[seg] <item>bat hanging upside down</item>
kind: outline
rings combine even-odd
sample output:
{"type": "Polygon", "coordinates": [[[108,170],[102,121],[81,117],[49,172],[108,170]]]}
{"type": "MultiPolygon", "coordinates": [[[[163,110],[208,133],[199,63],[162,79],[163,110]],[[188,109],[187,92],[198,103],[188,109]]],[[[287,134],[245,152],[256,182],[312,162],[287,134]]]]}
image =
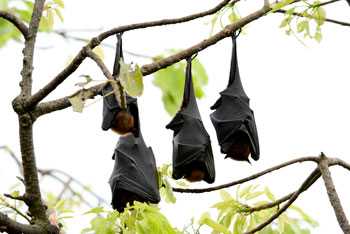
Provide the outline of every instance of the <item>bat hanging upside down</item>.
{"type": "Polygon", "coordinates": [[[144,200],[142,199],[137,195],[129,191],[125,190],[118,190],[117,193],[118,198],[117,201],[113,201],[113,208],[118,210],[118,212],[123,212],[125,207],[127,206],[127,204],[128,202],[131,207],[133,205],[134,201],[144,202],[144,200]]]}

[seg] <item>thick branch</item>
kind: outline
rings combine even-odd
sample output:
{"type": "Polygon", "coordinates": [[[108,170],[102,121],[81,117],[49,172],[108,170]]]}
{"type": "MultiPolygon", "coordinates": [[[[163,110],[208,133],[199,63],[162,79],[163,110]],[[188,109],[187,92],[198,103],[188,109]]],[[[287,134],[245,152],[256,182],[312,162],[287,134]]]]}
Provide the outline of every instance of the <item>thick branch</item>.
{"type": "Polygon", "coordinates": [[[0,213],[0,232],[4,232],[14,234],[20,234],[24,233],[29,234],[38,234],[43,233],[44,230],[38,226],[32,225],[23,224],[15,221],[2,213],[0,213]]]}
{"type": "Polygon", "coordinates": [[[9,12],[6,11],[0,10],[0,17],[1,17],[7,20],[13,24],[23,35],[25,39],[29,39],[32,35],[31,31],[29,29],[20,18],[17,17],[9,12]]]}
{"type": "MultiPolygon", "coordinates": [[[[71,106],[71,104],[69,100],[69,98],[82,91],[82,89],[81,89],[69,96],[46,102],[41,103],[36,106],[33,113],[34,117],[37,118],[40,116],[50,113],[55,111],[62,110],[71,106]]],[[[92,97],[96,96],[106,83],[102,83],[91,87],[85,90],[88,90],[92,91],[92,97]]]]}
{"type": "Polygon", "coordinates": [[[270,168],[258,173],[242,179],[229,183],[213,187],[206,188],[200,189],[193,189],[173,188],[174,193],[175,192],[186,193],[200,193],[209,192],[213,191],[218,190],[247,182],[257,178],[271,172],[282,168],[296,163],[299,163],[307,161],[313,161],[317,163],[320,161],[320,157],[301,157],[303,158],[298,158],[281,164],[270,168]]]}
{"type": "Polygon", "coordinates": [[[340,200],[338,196],[332,179],[331,174],[328,167],[329,167],[327,156],[321,155],[322,160],[319,164],[319,167],[321,171],[330,202],[333,208],[339,224],[341,228],[345,234],[350,234],[350,226],[343,209],[340,200]]]}
{"type": "Polygon", "coordinates": [[[111,85],[114,91],[117,103],[120,105],[121,109],[125,110],[126,108],[126,98],[123,87],[122,86],[119,80],[115,81],[112,75],[109,71],[108,69],[98,55],[91,50],[88,50],[87,53],[88,57],[89,57],[98,65],[105,76],[110,82],[111,85]]]}
{"type": "Polygon", "coordinates": [[[275,219],[279,217],[282,213],[288,209],[288,208],[298,197],[310,184],[310,181],[316,181],[321,175],[319,168],[316,168],[309,176],[300,187],[293,195],[288,201],[286,204],[285,203],[281,209],[280,209],[265,222],[261,224],[255,228],[243,234],[253,234],[258,231],[262,229],[266,226],[273,222],[275,219]]]}
{"type": "Polygon", "coordinates": [[[143,75],[145,76],[164,68],[165,68],[183,59],[185,59],[205,49],[206,48],[215,44],[219,41],[225,38],[230,36],[237,30],[241,28],[247,24],[261,17],[271,9],[268,7],[263,7],[263,8],[247,16],[232,24],[225,26],[221,31],[209,38],[195,45],[176,54],[158,61],[150,64],[143,65],[140,70],[143,75]]]}
{"type": "Polygon", "coordinates": [[[122,26],[112,29],[102,33],[98,36],[91,39],[90,43],[82,48],[77,55],[69,65],[61,72],[49,83],[32,96],[25,104],[26,107],[31,107],[37,104],[49,94],[69,76],[75,71],[86,57],[87,55],[86,53],[87,49],[92,49],[99,45],[102,41],[108,37],[116,34],[122,32],[138,29],[165,25],[181,23],[186,22],[215,13],[231,1],[229,0],[225,0],[219,4],[215,7],[210,10],[195,14],[179,18],[173,19],[167,19],[155,21],[134,24],[122,26]]]}

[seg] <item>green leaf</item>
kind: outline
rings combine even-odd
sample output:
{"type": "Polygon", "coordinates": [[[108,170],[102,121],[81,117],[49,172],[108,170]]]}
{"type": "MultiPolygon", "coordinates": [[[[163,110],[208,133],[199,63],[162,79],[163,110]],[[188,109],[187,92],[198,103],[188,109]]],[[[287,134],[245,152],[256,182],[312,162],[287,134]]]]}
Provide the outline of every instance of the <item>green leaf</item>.
{"type": "Polygon", "coordinates": [[[59,18],[62,23],[64,22],[64,20],[59,9],[55,8],[54,9],[56,14],[59,18]]]}
{"type": "Polygon", "coordinates": [[[211,215],[210,216],[210,212],[206,211],[208,212],[204,212],[201,216],[200,220],[198,221],[198,225],[203,225],[204,224],[204,220],[206,219],[210,219],[211,215]]]}
{"type": "Polygon", "coordinates": [[[292,15],[293,14],[296,7],[292,7],[294,8],[291,8],[285,12],[285,15],[292,15]]]}
{"type": "Polygon", "coordinates": [[[78,77],[84,77],[86,80],[86,82],[81,82],[74,85],[77,85],[81,87],[83,87],[88,84],[92,81],[94,80],[88,75],[81,75],[78,77]]]}
{"type": "Polygon", "coordinates": [[[284,232],[284,222],[279,216],[278,221],[278,229],[279,233],[283,234],[282,233],[284,232]]]}
{"type": "Polygon", "coordinates": [[[250,200],[255,198],[265,193],[262,191],[255,191],[257,192],[253,192],[249,194],[245,197],[246,200],[250,200]]]}
{"type": "Polygon", "coordinates": [[[220,193],[220,195],[223,200],[231,200],[232,198],[232,196],[227,192],[223,190],[221,190],[220,193]]]}
{"type": "Polygon", "coordinates": [[[290,17],[288,17],[284,18],[284,19],[281,23],[279,27],[282,28],[286,26],[289,22],[290,21],[290,17]]]}
{"type": "Polygon", "coordinates": [[[142,95],[143,91],[143,77],[137,64],[133,67],[129,64],[124,63],[123,59],[120,59],[120,74],[119,78],[122,85],[125,90],[126,93],[135,98],[142,95]]]}
{"type": "Polygon", "coordinates": [[[91,228],[84,228],[81,232],[81,234],[83,234],[93,231],[93,229],[91,228]]]}
{"type": "Polygon", "coordinates": [[[12,192],[11,195],[11,196],[15,198],[18,197],[20,192],[17,190],[16,190],[12,192]]]}
{"type": "Polygon", "coordinates": [[[54,208],[57,210],[60,210],[62,208],[66,201],[66,199],[60,199],[62,200],[58,201],[54,208]]]}
{"type": "Polygon", "coordinates": [[[275,201],[276,199],[274,195],[275,194],[270,193],[272,192],[267,188],[269,187],[265,187],[264,190],[265,195],[272,201],[275,201]]]}
{"type": "Polygon", "coordinates": [[[241,198],[250,192],[251,189],[253,185],[251,185],[246,187],[240,192],[239,197],[241,198]]]}
{"type": "Polygon", "coordinates": [[[309,25],[307,21],[305,20],[306,21],[302,21],[298,23],[297,28],[297,32],[299,33],[305,30],[306,32],[308,28],[308,24],[309,25]]]}
{"type": "Polygon", "coordinates": [[[205,218],[203,221],[203,225],[204,224],[208,226],[221,233],[228,234],[229,232],[227,228],[226,228],[221,224],[220,224],[209,218],[205,218]]]}
{"type": "Polygon", "coordinates": [[[321,42],[322,38],[322,34],[317,32],[315,34],[315,39],[319,44],[321,42]]]}
{"type": "Polygon", "coordinates": [[[319,26],[323,25],[325,23],[326,17],[326,12],[324,8],[322,7],[318,7],[314,12],[312,16],[312,17],[317,24],[319,26]]]}
{"type": "Polygon", "coordinates": [[[47,12],[48,20],[48,24],[47,22],[48,28],[48,29],[52,29],[54,22],[54,17],[52,9],[49,9],[47,12]]]}
{"type": "Polygon", "coordinates": [[[54,0],[54,2],[62,8],[64,8],[64,4],[62,0],[54,0]]]}
{"type": "Polygon", "coordinates": [[[96,207],[82,214],[83,215],[89,214],[92,213],[101,213],[106,211],[102,210],[105,208],[103,207],[96,207]]]}
{"type": "Polygon", "coordinates": [[[276,4],[271,11],[267,12],[269,13],[272,13],[290,4],[294,2],[296,0],[282,0],[282,1],[276,4]]]}
{"type": "Polygon", "coordinates": [[[85,101],[93,96],[93,92],[90,90],[83,90],[72,96],[68,98],[73,108],[73,111],[77,112],[82,113],[82,111],[84,107],[85,101]]]}

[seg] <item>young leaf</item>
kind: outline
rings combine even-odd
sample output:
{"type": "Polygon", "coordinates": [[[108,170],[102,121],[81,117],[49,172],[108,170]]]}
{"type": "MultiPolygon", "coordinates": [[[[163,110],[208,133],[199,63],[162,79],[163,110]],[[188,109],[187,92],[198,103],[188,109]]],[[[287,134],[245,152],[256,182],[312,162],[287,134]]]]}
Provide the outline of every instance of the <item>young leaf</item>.
{"type": "Polygon", "coordinates": [[[231,200],[232,198],[232,196],[227,192],[223,190],[220,191],[220,195],[223,201],[224,200],[231,200]]]}
{"type": "Polygon", "coordinates": [[[265,187],[264,190],[265,195],[272,201],[275,201],[276,199],[274,195],[272,194],[268,188],[269,187],[265,187]]]}
{"type": "Polygon", "coordinates": [[[19,192],[20,191],[16,190],[12,192],[11,195],[11,196],[15,198],[19,196],[19,192]]]}
{"type": "Polygon", "coordinates": [[[64,20],[59,9],[55,8],[54,9],[56,14],[59,18],[62,23],[64,22],[64,20]]]}
{"type": "Polygon", "coordinates": [[[267,12],[269,13],[272,13],[290,4],[294,2],[296,0],[282,0],[282,1],[276,4],[271,11],[267,12]]]}
{"type": "Polygon", "coordinates": [[[284,222],[280,216],[278,219],[278,226],[277,224],[278,228],[279,233],[283,234],[284,230],[284,222]]]}
{"type": "Polygon", "coordinates": [[[200,220],[198,221],[198,225],[203,225],[204,224],[204,220],[206,219],[210,219],[211,216],[209,212],[204,212],[201,216],[200,220]]]}
{"type": "Polygon", "coordinates": [[[54,2],[62,8],[64,8],[64,4],[62,0],[54,0],[54,2]]]}
{"type": "Polygon", "coordinates": [[[241,198],[250,192],[251,189],[253,185],[251,185],[246,187],[240,192],[239,197],[241,198]]]}
{"type": "Polygon", "coordinates": [[[47,26],[48,24],[48,29],[52,29],[54,22],[54,16],[52,10],[53,9],[49,9],[47,12],[48,18],[48,22],[47,26]]]}
{"type": "Polygon", "coordinates": [[[88,84],[92,81],[94,80],[88,75],[80,75],[80,77],[84,77],[86,80],[86,82],[81,82],[74,85],[77,85],[81,87],[83,87],[88,84]]]}
{"type": "Polygon", "coordinates": [[[136,64],[134,68],[129,64],[124,63],[124,62],[121,58],[120,61],[120,74],[119,78],[122,85],[125,90],[126,93],[132,97],[137,97],[142,95],[143,91],[143,77],[141,73],[138,65],[136,64]]]}
{"type": "Polygon", "coordinates": [[[208,226],[221,233],[227,234],[229,233],[228,229],[223,226],[223,225],[216,222],[209,218],[205,218],[207,219],[204,219],[203,223],[208,226]]]}
{"type": "Polygon", "coordinates": [[[249,194],[246,196],[246,200],[250,200],[255,198],[263,194],[265,192],[261,191],[255,191],[257,192],[253,192],[249,194]]]}
{"type": "Polygon", "coordinates": [[[96,207],[82,214],[83,215],[89,214],[92,213],[101,213],[106,211],[102,210],[105,208],[103,207],[96,207]]]}
{"type": "Polygon", "coordinates": [[[62,208],[66,201],[66,199],[60,199],[62,200],[58,201],[54,208],[57,210],[60,210],[62,208]]]}
{"type": "Polygon", "coordinates": [[[319,26],[323,25],[326,19],[326,12],[324,8],[322,7],[318,7],[314,12],[312,16],[312,17],[317,24],[319,26]]]}

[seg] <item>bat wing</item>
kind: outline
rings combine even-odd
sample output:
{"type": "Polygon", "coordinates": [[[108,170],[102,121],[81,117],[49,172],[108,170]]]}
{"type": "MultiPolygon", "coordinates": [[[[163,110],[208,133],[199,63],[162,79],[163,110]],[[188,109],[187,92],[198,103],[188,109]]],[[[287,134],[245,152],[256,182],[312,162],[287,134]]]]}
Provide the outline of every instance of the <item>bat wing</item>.
{"type": "Polygon", "coordinates": [[[220,144],[222,153],[228,153],[235,140],[236,132],[242,132],[248,136],[251,151],[251,155],[254,160],[258,160],[260,154],[257,130],[253,112],[249,106],[249,99],[244,90],[240,78],[237,59],[236,44],[236,36],[233,37],[233,44],[230,75],[228,86],[225,90],[220,93],[220,97],[211,108],[211,109],[215,110],[210,116],[212,122],[215,128],[219,144],[220,144]]]}
{"type": "Polygon", "coordinates": [[[119,190],[125,190],[133,193],[140,197],[142,200],[154,203],[159,203],[160,201],[158,178],[155,159],[151,148],[146,146],[141,134],[137,139],[131,134],[124,137],[120,137],[116,147],[114,155],[115,163],[112,175],[109,180],[109,182],[112,192],[112,202],[113,206],[119,198],[118,193],[119,190]]]}
{"type": "Polygon", "coordinates": [[[165,127],[174,130],[173,147],[173,179],[179,179],[184,177],[187,170],[194,164],[202,164],[205,171],[205,176],[203,180],[209,183],[213,183],[215,179],[215,169],[213,155],[211,147],[210,137],[206,131],[202,122],[196,101],[193,87],[191,71],[191,61],[189,58],[186,70],[186,76],[183,101],[180,111],[176,114],[170,123],[165,127]]]}

